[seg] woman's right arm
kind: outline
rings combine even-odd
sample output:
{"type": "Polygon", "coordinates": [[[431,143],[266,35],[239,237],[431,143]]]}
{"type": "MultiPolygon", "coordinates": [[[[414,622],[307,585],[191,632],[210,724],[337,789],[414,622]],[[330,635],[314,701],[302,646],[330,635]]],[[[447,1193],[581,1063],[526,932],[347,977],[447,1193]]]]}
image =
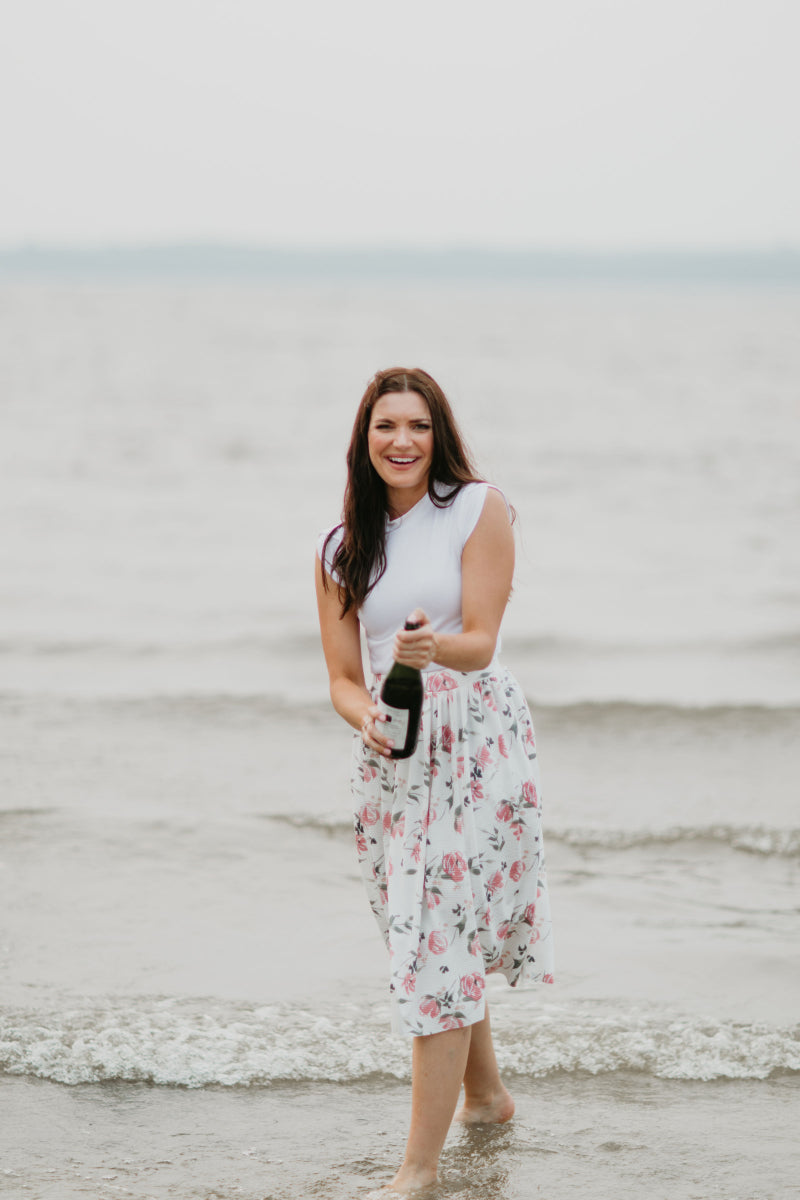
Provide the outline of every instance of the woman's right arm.
{"type": "Polygon", "coordinates": [[[359,622],[356,612],[352,609],[342,618],[338,586],[329,576],[323,581],[323,568],[318,555],[315,564],[316,589],[322,644],[329,676],[331,700],[336,711],[354,728],[362,730],[366,716],[375,717],[379,710],[374,704],[366,685],[363,668],[359,622]]]}

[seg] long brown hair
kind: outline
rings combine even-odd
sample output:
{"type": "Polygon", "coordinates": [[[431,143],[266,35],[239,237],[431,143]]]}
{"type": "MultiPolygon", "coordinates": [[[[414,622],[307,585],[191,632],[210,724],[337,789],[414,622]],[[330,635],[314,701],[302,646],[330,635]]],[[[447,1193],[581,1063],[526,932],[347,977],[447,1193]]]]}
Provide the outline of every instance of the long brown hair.
{"type": "MultiPolygon", "coordinates": [[[[369,456],[368,433],[373,407],[379,398],[389,393],[415,392],[425,400],[430,413],[433,437],[433,454],[428,480],[428,496],[437,507],[447,507],[465,484],[479,481],[470,453],[465,444],[448,401],[439,385],[427,372],[418,368],[392,368],[376,373],[369,382],[356,414],[347,455],[348,474],[344,497],[342,523],[328,534],[323,549],[323,563],[329,541],[343,528],[342,539],[330,565],[338,578],[343,617],[352,607],[359,609],[386,569],[385,528],[387,509],[386,485],[373,466],[369,456]]],[[[327,588],[327,578],[323,571],[323,582],[327,588]]]]}

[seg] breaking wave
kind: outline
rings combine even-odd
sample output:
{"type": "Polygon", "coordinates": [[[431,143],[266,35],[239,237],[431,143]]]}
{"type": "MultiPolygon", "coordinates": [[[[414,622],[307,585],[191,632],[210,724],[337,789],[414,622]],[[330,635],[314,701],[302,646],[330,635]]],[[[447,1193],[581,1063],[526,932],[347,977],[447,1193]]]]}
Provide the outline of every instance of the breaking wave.
{"type": "MultiPolygon", "coordinates": [[[[13,1075],[28,1075],[66,1084],[122,1080],[195,1088],[209,1086],[271,1086],[287,1081],[356,1081],[373,1076],[410,1077],[409,1042],[388,1035],[386,1011],[382,1006],[362,1013],[350,1009],[328,1017],[295,1008],[142,997],[133,999],[111,998],[62,1012],[6,1010],[0,1019],[0,1070],[13,1075]]],[[[534,1076],[582,1072],[595,1075],[621,1071],[640,1072],[668,1080],[763,1079],[776,1073],[800,1071],[800,1026],[786,1028],[712,1020],[659,1018],[636,1010],[609,1018],[577,1008],[540,1010],[522,1024],[506,1010],[495,1010],[500,1067],[507,1072],[534,1076]]]]}
{"type": "MultiPolygon", "coordinates": [[[[609,829],[586,827],[562,828],[548,823],[546,837],[547,843],[558,842],[579,850],[600,850],[619,851],[707,843],[763,856],[800,857],[800,828],[780,828],[761,826],[738,826],[719,824],[704,826],[675,826],[662,829],[609,829]]],[[[352,837],[352,820],[338,815],[270,814],[264,818],[300,829],[309,829],[332,836],[352,837]]]]}

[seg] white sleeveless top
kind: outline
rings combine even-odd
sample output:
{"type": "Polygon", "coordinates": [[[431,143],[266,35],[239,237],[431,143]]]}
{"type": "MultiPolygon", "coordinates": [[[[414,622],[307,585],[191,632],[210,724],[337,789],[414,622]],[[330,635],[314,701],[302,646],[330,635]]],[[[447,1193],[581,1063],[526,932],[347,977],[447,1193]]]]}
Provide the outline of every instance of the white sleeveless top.
{"type": "MultiPolygon", "coordinates": [[[[392,647],[395,634],[415,607],[421,607],[427,614],[435,630],[442,633],[462,632],[461,595],[461,556],[465,545],[480,518],[490,484],[481,482],[464,485],[450,505],[442,508],[435,506],[427,493],[414,507],[400,517],[386,522],[386,571],[368,595],[358,615],[366,634],[370,663],[373,674],[384,675],[393,662],[392,647]]],[[[343,536],[340,528],[329,543],[324,561],[325,570],[335,581],[337,577],[330,564],[343,536]]],[[[317,550],[321,559],[327,530],[320,535],[317,550]]],[[[500,650],[499,637],[494,655],[500,650]]],[[[429,670],[441,669],[432,663],[429,670]]]]}

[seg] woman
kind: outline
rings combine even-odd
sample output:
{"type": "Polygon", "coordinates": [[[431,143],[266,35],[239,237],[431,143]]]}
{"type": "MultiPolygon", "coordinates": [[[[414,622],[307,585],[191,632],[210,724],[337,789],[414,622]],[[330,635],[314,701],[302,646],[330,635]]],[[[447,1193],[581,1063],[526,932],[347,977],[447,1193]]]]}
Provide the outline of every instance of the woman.
{"type": "Polygon", "coordinates": [[[394,1026],[413,1036],[411,1125],[405,1159],[387,1191],[404,1194],[435,1182],[439,1156],[463,1086],[462,1122],[505,1122],[515,1106],[498,1073],[484,992],[486,974],[500,971],[513,986],[523,978],[552,982],[552,943],[543,858],[535,744],[526,702],[514,678],[497,662],[498,632],[513,580],[514,546],[509,510],[503,495],[477,477],[444,394],[426,371],[398,368],[376,373],[361,400],[349,447],[343,523],[320,538],[315,572],[321,631],[334,708],[355,730],[352,779],[358,854],[371,905],[390,953],[394,1026]],[[424,671],[425,695],[418,743],[412,758],[393,759],[376,696],[393,659],[424,671]],[[374,678],[371,692],[364,681],[360,638],[363,624],[374,678]],[[402,625],[412,612],[420,627],[406,631],[402,625]]]}

